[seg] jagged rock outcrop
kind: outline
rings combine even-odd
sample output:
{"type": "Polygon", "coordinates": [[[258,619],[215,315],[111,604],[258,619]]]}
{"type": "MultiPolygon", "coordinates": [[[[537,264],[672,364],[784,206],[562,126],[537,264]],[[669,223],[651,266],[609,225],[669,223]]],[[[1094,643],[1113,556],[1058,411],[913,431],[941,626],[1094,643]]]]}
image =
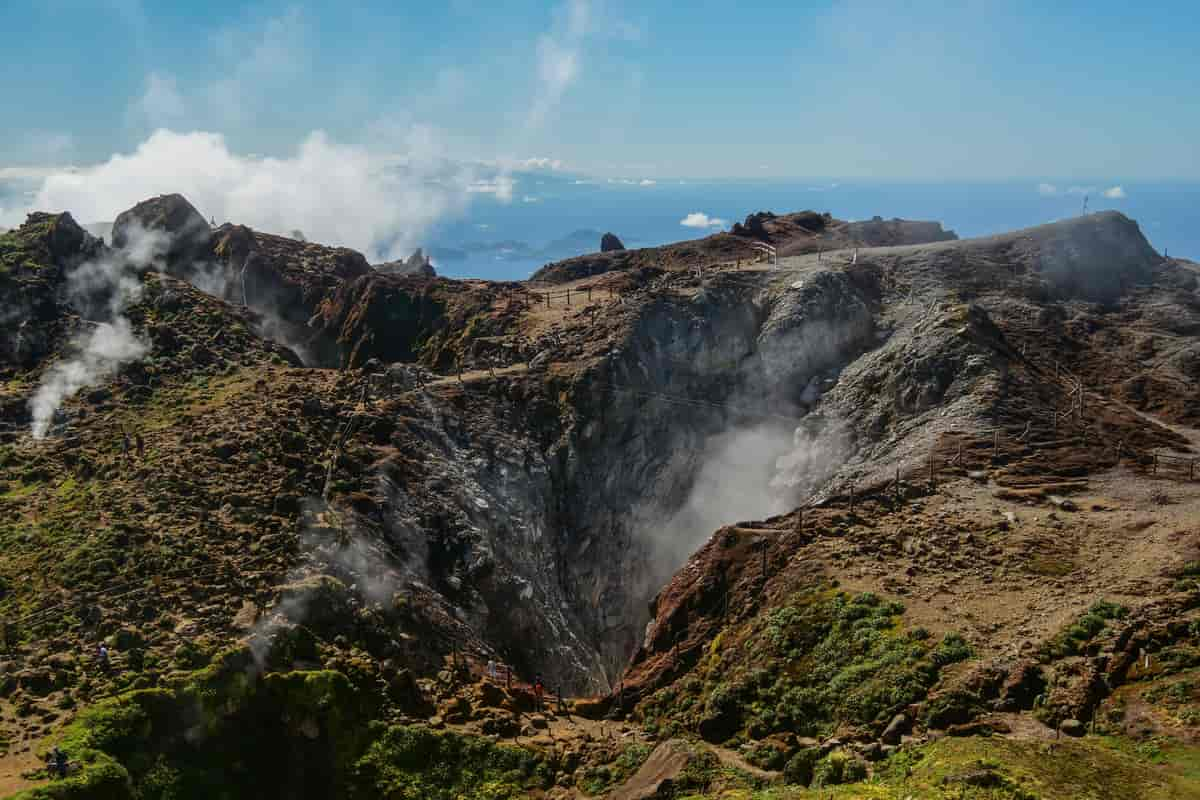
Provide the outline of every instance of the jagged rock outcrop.
{"type": "Polygon", "coordinates": [[[625,247],[619,238],[614,234],[610,232],[606,232],[601,238],[600,247],[600,252],[609,252],[625,250],[625,247]]]}
{"type": "Polygon", "coordinates": [[[0,235],[0,295],[3,299],[0,316],[0,363],[26,368],[34,366],[51,351],[66,326],[66,316],[73,313],[62,290],[68,274],[78,265],[102,252],[103,244],[77,224],[69,213],[53,214],[35,212],[19,227],[0,235]]]}
{"type": "Polygon", "coordinates": [[[417,248],[408,259],[392,261],[374,265],[374,270],[382,274],[400,276],[410,275],[433,278],[437,275],[429,257],[423,253],[422,248],[417,248]]]}
{"type": "Polygon", "coordinates": [[[334,339],[341,351],[342,364],[352,367],[360,366],[375,357],[385,363],[418,361],[426,341],[446,325],[446,303],[430,284],[414,285],[412,280],[402,281],[383,275],[363,275],[342,284],[317,310],[313,317],[313,325],[334,339]]]}
{"type": "Polygon", "coordinates": [[[744,223],[735,223],[730,231],[733,236],[748,237],[766,240],[770,235],[766,227],[765,222],[776,219],[776,215],[768,211],[761,211],[746,216],[744,223]]]}
{"type": "Polygon", "coordinates": [[[112,246],[117,249],[128,249],[132,247],[147,246],[154,250],[160,250],[172,264],[184,265],[192,261],[204,261],[210,257],[213,233],[208,222],[181,194],[167,194],[146,200],[119,214],[112,226],[112,246]],[[146,233],[162,237],[161,243],[156,246],[143,238],[146,233]]]}

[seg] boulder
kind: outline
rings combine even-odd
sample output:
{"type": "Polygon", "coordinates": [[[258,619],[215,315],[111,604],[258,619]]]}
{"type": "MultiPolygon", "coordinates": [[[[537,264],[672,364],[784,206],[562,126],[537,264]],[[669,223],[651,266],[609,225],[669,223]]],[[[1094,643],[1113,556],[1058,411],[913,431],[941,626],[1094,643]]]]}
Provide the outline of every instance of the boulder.
{"type": "Polygon", "coordinates": [[[1085,735],[1086,731],[1086,725],[1082,721],[1075,719],[1066,719],[1060,724],[1059,729],[1063,734],[1074,737],[1081,737],[1085,735]]]}
{"type": "Polygon", "coordinates": [[[422,248],[417,248],[408,259],[402,259],[373,265],[374,270],[381,273],[400,276],[409,275],[434,278],[437,274],[428,256],[424,254],[422,248]]]}
{"type": "Polygon", "coordinates": [[[903,734],[909,730],[909,722],[908,718],[904,713],[896,714],[881,735],[880,740],[883,744],[892,745],[900,744],[903,734]]]}
{"type": "Polygon", "coordinates": [[[211,253],[212,232],[208,222],[181,194],[167,194],[146,200],[119,214],[113,224],[112,239],[114,248],[138,250],[147,246],[146,233],[165,235],[166,239],[162,243],[163,253],[170,262],[188,262],[207,259],[211,253]]]}
{"type": "Polygon", "coordinates": [[[731,233],[736,236],[763,239],[768,239],[769,235],[765,227],[765,222],[777,218],[774,213],[766,211],[760,211],[747,216],[743,223],[735,223],[732,228],[731,233]]]}
{"type": "Polygon", "coordinates": [[[614,234],[610,232],[606,232],[601,239],[600,248],[601,252],[621,251],[626,249],[620,239],[614,234]]]}

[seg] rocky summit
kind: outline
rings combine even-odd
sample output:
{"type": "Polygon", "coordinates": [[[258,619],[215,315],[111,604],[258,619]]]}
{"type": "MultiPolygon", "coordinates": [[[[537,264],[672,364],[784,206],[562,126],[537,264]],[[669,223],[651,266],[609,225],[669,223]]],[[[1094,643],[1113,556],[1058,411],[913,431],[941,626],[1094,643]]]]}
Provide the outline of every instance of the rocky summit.
{"type": "Polygon", "coordinates": [[[62,213],[36,213],[0,238],[0,377],[0,792],[27,798],[453,798],[550,797],[1177,798],[1200,797],[1200,264],[1160,256],[1129,217],[1103,212],[986,238],[960,239],[934,222],[763,211],[707,238],[632,251],[606,233],[599,252],[548,264],[528,281],[453,280],[437,275],[423,254],[373,267],[359,252],[206,220],[179,194],[143,201],[115,219],[109,246],[62,213]]]}

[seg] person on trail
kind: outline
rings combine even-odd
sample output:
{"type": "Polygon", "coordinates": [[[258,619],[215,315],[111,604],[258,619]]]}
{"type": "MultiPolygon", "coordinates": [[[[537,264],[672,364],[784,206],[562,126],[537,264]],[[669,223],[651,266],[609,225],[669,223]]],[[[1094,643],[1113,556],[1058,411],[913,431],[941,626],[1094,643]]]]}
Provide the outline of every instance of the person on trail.
{"type": "Polygon", "coordinates": [[[533,688],[534,690],[536,710],[540,713],[543,709],[543,698],[545,687],[541,674],[540,673],[536,675],[533,688]]]}
{"type": "Polygon", "coordinates": [[[130,448],[130,438],[127,432],[122,431],[122,459],[127,461],[130,448]]]}
{"type": "Polygon", "coordinates": [[[100,668],[107,673],[110,665],[109,652],[106,644],[101,643],[98,650],[98,660],[100,668]]]}
{"type": "Polygon", "coordinates": [[[489,659],[487,666],[487,671],[488,677],[491,681],[495,681],[497,677],[497,670],[496,663],[493,659],[489,659]]]}
{"type": "Polygon", "coordinates": [[[57,744],[53,750],[51,755],[51,759],[53,770],[57,773],[60,778],[66,778],[68,774],[68,758],[66,753],[57,744]]]}

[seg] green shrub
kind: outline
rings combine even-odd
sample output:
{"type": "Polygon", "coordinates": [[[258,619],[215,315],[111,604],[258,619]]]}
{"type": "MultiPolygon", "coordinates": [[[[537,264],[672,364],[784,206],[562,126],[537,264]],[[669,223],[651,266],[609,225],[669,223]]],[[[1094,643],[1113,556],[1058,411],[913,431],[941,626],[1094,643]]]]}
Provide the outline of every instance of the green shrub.
{"type": "Polygon", "coordinates": [[[783,730],[806,736],[824,736],[843,723],[881,730],[898,710],[924,698],[937,681],[941,667],[971,657],[971,648],[961,636],[950,633],[934,646],[925,630],[906,634],[899,623],[904,607],[869,593],[851,596],[841,592],[810,590],[773,609],[741,631],[729,633],[728,639],[736,644],[721,650],[724,635],[716,640],[699,676],[677,683],[671,693],[660,691],[640,707],[645,717],[659,724],[669,718],[713,741],[723,741],[741,730],[758,739],[783,730]]]}
{"type": "Polygon", "coordinates": [[[435,732],[423,726],[390,726],[375,740],[356,764],[354,782],[359,794],[364,797],[381,797],[399,800],[459,800],[463,798],[511,798],[526,797],[532,788],[548,788],[554,776],[537,756],[523,749],[497,745],[486,739],[447,732],[435,732]]]}
{"type": "Polygon", "coordinates": [[[815,767],[820,758],[819,749],[815,748],[805,748],[798,751],[790,758],[783,770],[784,778],[788,784],[807,786],[813,781],[815,767]]]}
{"type": "Polygon", "coordinates": [[[817,763],[813,771],[812,785],[817,788],[861,781],[867,777],[867,768],[863,762],[843,751],[839,750],[831,753],[817,763]]]}

